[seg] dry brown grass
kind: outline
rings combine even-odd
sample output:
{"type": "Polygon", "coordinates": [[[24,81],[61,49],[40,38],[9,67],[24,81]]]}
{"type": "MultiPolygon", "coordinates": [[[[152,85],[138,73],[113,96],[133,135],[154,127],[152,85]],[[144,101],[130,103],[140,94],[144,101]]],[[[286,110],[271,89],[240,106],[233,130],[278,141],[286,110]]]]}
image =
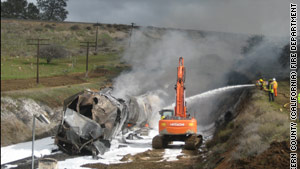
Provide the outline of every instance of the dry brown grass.
{"type": "Polygon", "coordinates": [[[16,119],[13,119],[9,120],[1,120],[1,146],[4,146],[17,143],[21,141],[25,141],[29,138],[31,137],[31,130],[22,122],[16,119]]]}
{"type": "Polygon", "coordinates": [[[279,111],[276,105],[273,105],[273,103],[269,103],[267,99],[266,93],[262,91],[255,91],[251,98],[249,103],[243,113],[238,116],[235,121],[235,125],[242,129],[241,132],[237,138],[236,142],[238,146],[232,154],[233,159],[245,158],[249,156],[253,156],[259,154],[268,148],[271,142],[275,140],[280,141],[288,139],[289,127],[289,122],[288,115],[279,111]]]}
{"type": "Polygon", "coordinates": [[[261,153],[269,147],[269,144],[265,142],[263,142],[261,137],[257,134],[252,134],[247,137],[240,139],[240,142],[236,150],[232,154],[233,159],[237,159],[244,158],[250,156],[256,155],[261,153]]]}

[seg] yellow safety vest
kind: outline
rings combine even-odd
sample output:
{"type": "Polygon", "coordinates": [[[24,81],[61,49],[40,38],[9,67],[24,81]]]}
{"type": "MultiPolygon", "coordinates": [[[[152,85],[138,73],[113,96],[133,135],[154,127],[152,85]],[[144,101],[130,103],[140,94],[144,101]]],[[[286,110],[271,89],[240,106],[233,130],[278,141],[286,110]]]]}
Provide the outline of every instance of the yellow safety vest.
{"type": "Polygon", "coordinates": [[[298,95],[298,102],[300,105],[300,92],[298,95]]]}
{"type": "Polygon", "coordinates": [[[274,93],[274,82],[271,82],[269,85],[269,91],[272,93],[274,93]]]}
{"type": "Polygon", "coordinates": [[[278,85],[277,81],[274,81],[274,88],[276,88],[277,90],[278,85]]]}
{"type": "Polygon", "coordinates": [[[266,88],[267,83],[268,82],[264,81],[262,83],[263,88],[266,88]]]}

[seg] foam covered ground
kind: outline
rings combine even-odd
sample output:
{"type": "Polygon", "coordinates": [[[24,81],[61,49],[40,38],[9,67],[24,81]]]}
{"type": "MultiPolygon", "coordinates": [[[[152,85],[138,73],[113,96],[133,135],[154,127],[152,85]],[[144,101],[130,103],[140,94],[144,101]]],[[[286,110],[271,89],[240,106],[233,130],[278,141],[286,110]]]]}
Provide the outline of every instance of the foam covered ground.
{"type": "MultiPolygon", "coordinates": [[[[120,161],[125,155],[129,154],[134,155],[138,153],[144,152],[152,149],[152,138],[158,134],[157,130],[150,130],[148,136],[144,136],[143,139],[131,140],[126,140],[126,143],[121,142],[122,138],[123,137],[119,136],[111,142],[111,146],[110,150],[103,155],[98,155],[99,159],[96,160],[91,157],[93,156],[84,156],[73,158],[67,159],[62,161],[58,161],[58,167],[64,169],[64,168],[71,169],[82,168],[86,168],[81,166],[88,163],[101,163],[106,164],[125,163],[131,161],[120,161]]],[[[1,165],[5,166],[8,168],[12,167],[16,167],[16,165],[8,165],[8,163],[26,158],[31,157],[31,142],[25,142],[1,148],[1,165]]],[[[58,148],[54,143],[54,139],[50,137],[42,139],[35,141],[35,156],[39,158],[45,155],[50,155],[51,151],[58,148]]],[[[176,157],[181,154],[181,149],[165,149],[163,160],[170,161],[178,160],[176,157]]],[[[174,144],[180,144],[179,142],[174,144]]]]}

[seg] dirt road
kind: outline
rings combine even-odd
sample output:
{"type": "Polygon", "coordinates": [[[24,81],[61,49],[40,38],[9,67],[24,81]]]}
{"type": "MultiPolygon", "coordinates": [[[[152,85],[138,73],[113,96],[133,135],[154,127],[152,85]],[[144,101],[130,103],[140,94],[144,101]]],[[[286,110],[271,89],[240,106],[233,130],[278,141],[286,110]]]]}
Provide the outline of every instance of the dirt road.
{"type": "MultiPolygon", "coordinates": [[[[72,73],[74,74],[70,74],[63,76],[42,77],[40,77],[39,81],[41,86],[47,87],[51,87],[68,85],[85,83],[88,81],[85,77],[85,73],[72,73]]],[[[36,78],[31,78],[27,79],[21,79],[5,80],[1,80],[1,92],[5,91],[20,90],[39,87],[36,82],[36,78]]],[[[108,71],[103,69],[103,71],[94,71],[89,73],[88,76],[90,78],[98,78],[102,76],[105,76],[112,73],[108,71]]]]}
{"type": "Polygon", "coordinates": [[[152,150],[148,150],[144,152],[133,155],[127,154],[120,160],[125,163],[112,164],[108,165],[99,163],[82,165],[82,167],[87,167],[101,169],[128,169],[126,168],[135,169],[142,169],[140,168],[151,169],[167,168],[178,169],[186,169],[193,168],[197,167],[203,159],[204,152],[200,152],[199,150],[184,150],[182,145],[172,145],[167,148],[169,149],[152,150]],[[165,158],[172,153],[173,158],[165,158]],[[179,153],[174,153],[173,151],[177,151],[179,153]]]}

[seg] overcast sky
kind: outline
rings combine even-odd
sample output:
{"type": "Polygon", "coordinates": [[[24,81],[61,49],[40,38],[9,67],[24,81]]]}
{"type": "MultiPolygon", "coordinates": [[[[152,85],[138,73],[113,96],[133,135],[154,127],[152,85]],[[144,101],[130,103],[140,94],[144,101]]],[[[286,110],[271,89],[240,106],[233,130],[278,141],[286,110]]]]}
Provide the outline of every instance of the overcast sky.
{"type": "MultiPolygon", "coordinates": [[[[67,9],[69,13],[67,21],[99,22],[104,23],[115,23],[130,24],[132,21],[138,25],[148,26],[168,27],[203,30],[208,30],[241,33],[249,33],[275,35],[288,36],[289,32],[289,7],[291,0],[70,0],[66,3],[68,4],[67,9]]],[[[27,0],[30,2],[36,2],[36,0],[27,0]]]]}

